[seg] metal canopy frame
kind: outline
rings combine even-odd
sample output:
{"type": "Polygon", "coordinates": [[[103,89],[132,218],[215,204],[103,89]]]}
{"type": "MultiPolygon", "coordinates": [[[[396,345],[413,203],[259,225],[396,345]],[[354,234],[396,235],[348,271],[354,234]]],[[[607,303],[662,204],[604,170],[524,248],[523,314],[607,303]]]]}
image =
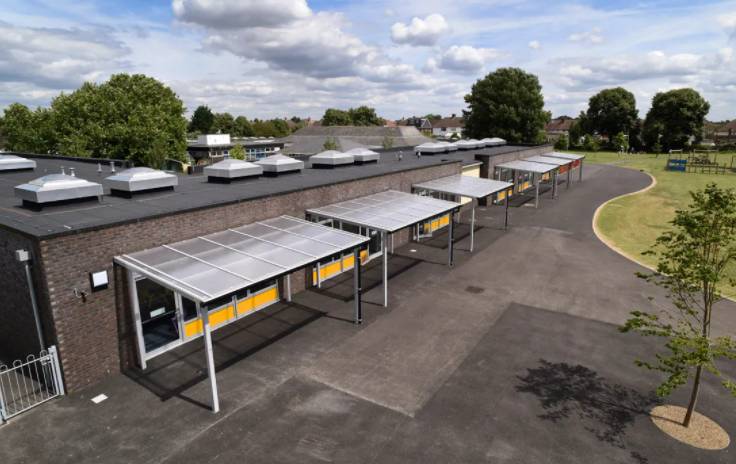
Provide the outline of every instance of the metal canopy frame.
{"type": "Polygon", "coordinates": [[[194,301],[202,324],[209,379],[211,384],[213,412],[218,412],[219,408],[209,315],[207,303],[283,276],[288,301],[291,301],[290,274],[330,256],[353,250],[355,323],[362,323],[360,276],[360,249],[370,241],[365,237],[289,216],[275,218],[175,243],[115,257],[113,261],[127,270],[128,289],[134,315],[141,367],[145,369],[145,352],[137,291],[134,272],[194,301]]]}
{"type": "Polygon", "coordinates": [[[583,178],[583,166],[585,158],[585,155],[574,154],[555,152],[549,152],[541,155],[542,157],[555,158],[567,160],[571,160],[573,163],[578,162],[578,182],[582,182],[583,178]]]}
{"type": "Polygon", "coordinates": [[[555,181],[553,187],[553,196],[556,196],[557,192],[557,178],[559,174],[559,169],[563,167],[567,167],[566,174],[567,174],[566,185],[566,189],[569,189],[571,181],[571,173],[574,160],[551,157],[547,157],[539,155],[524,159],[529,161],[553,165],[558,167],[558,171],[555,172],[555,181]]]}
{"type": "MultiPolygon", "coordinates": [[[[441,193],[466,197],[471,199],[471,221],[470,244],[470,253],[474,248],[474,237],[475,215],[476,204],[478,200],[508,189],[513,187],[513,183],[475,177],[459,175],[453,175],[413,185],[413,190],[441,193]]],[[[508,224],[508,215],[506,215],[505,228],[508,224]]],[[[506,207],[508,210],[508,200],[506,200],[506,207]]]]}
{"type": "Polygon", "coordinates": [[[317,208],[307,209],[307,214],[316,218],[323,218],[380,231],[383,263],[383,271],[382,275],[384,295],[383,307],[388,306],[388,237],[398,231],[446,214],[450,215],[449,223],[448,266],[452,267],[454,259],[453,239],[454,229],[454,214],[462,206],[458,203],[392,190],[382,192],[317,208]]]}
{"type": "Polygon", "coordinates": [[[560,167],[555,165],[523,160],[515,160],[496,165],[495,170],[500,177],[500,170],[511,170],[515,185],[517,185],[516,181],[518,172],[532,173],[535,190],[535,208],[538,208],[539,204],[539,187],[540,177],[543,175],[554,171],[553,198],[556,198],[557,169],[560,167]]]}

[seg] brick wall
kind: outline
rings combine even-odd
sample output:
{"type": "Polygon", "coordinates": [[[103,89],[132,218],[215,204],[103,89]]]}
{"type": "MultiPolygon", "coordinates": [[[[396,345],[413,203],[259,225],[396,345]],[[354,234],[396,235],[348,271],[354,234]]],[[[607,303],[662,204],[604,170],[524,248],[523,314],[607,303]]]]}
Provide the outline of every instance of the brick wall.
{"type": "MultiPolygon", "coordinates": [[[[43,240],[39,246],[44,265],[48,302],[53,318],[67,388],[73,391],[95,383],[134,361],[134,330],[128,301],[124,270],[113,264],[113,256],[137,251],[218,231],[285,214],[303,218],[305,209],[315,207],[391,189],[409,192],[412,184],[461,172],[459,163],[452,163],[312,189],[219,207],[184,213],[98,230],[43,240]],[[74,288],[90,293],[88,273],[107,269],[111,284],[108,289],[88,294],[85,301],[74,295],[74,288]]],[[[304,288],[304,273],[295,273],[291,280],[295,291],[304,288]]]]}
{"type": "MultiPolygon", "coordinates": [[[[28,251],[32,257],[38,256],[38,251],[33,240],[22,235],[3,229],[0,237],[0,362],[11,363],[15,360],[24,358],[28,355],[33,353],[37,354],[40,350],[31,304],[27,280],[23,264],[17,261],[15,257],[15,250],[24,249],[28,251]]],[[[35,284],[41,282],[40,266],[36,266],[35,260],[31,262],[32,276],[35,284]]],[[[50,323],[44,326],[45,342],[53,339],[53,328],[50,323]]],[[[46,316],[45,321],[51,321],[46,316]]]]}

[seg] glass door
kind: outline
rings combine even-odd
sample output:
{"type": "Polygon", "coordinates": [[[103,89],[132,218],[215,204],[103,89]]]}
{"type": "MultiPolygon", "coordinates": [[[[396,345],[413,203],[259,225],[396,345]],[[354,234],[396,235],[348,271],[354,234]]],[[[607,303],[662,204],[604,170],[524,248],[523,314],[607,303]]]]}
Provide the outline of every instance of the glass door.
{"type": "Polygon", "coordinates": [[[176,310],[175,293],[146,278],[141,278],[135,281],[138,296],[143,338],[146,353],[158,351],[180,340],[180,327],[176,310]]]}

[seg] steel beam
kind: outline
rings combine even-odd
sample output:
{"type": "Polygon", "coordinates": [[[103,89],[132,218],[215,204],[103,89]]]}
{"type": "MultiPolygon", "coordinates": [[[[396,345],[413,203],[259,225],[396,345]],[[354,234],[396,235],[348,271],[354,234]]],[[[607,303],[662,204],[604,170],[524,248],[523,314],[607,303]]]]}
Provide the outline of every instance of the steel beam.
{"type": "Polygon", "coordinates": [[[211,329],[209,322],[208,312],[206,308],[203,308],[201,304],[198,301],[196,304],[198,312],[203,323],[204,343],[209,378],[212,397],[212,413],[218,413],[220,409],[216,377],[216,372],[214,362],[211,329]]]}
{"type": "Polygon", "coordinates": [[[382,232],[382,237],[383,265],[383,287],[384,299],[383,306],[386,307],[388,306],[388,255],[387,232],[382,232]]]}
{"type": "Polygon", "coordinates": [[[145,345],[142,330],[142,321],[140,313],[139,303],[136,284],[133,271],[125,267],[127,277],[129,298],[131,303],[131,308],[133,312],[135,330],[136,334],[137,349],[139,357],[139,366],[144,370],[147,368],[147,364],[145,354],[145,345]]]}
{"type": "Polygon", "coordinates": [[[360,249],[356,248],[354,251],[354,266],[353,270],[354,274],[354,302],[355,318],[354,320],[356,324],[361,324],[362,322],[361,281],[361,272],[360,249]]]}

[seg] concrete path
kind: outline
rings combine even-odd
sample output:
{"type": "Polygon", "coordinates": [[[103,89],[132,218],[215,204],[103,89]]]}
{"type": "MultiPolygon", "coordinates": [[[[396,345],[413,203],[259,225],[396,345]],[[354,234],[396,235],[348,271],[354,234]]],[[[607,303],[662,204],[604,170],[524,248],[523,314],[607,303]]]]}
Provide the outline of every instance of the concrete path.
{"type": "MultiPolygon", "coordinates": [[[[49,403],[0,427],[0,462],[43,463],[321,462],[375,463],[412,462],[589,463],[734,462],[731,452],[697,452],[663,436],[643,414],[650,405],[657,375],[634,367],[633,359],[650,351],[657,341],[621,334],[615,329],[632,309],[665,304],[662,293],[633,276],[641,268],[604,246],[593,234],[590,221],[597,206],[615,196],[640,189],[649,181],[643,173],[615,167],[586,165],[586,181],[561,190],[557,201],[544,196],[538,210],[525,206],[511,209],[511,229],[502,231],[503,207],[490,207],[478,212],[481,227],[476,236],[476,253],[457,251],[455,268],[446,267],[445,237],[402,247],[393,261],[389,308],[380,307],[380,286],[365,294],[365,325],[351,325],[352,304],[325,291],[299,293],[293,305],[279,305],[215,333],[222,412],[215,416],[206,409],[210,398],[201,349],[197,341],[159,360],[149,372],[114,376],[96,388],[49,403]],[[110,397],[98,406],[88,400],[100,392],[110,397]]],[[[736,435],[732,400],[712,379],[705,383],[700,409],[736,435]]],[[[736,334],[736,305],[724,302],[715,318],[718,330],[736,334]]],[[[723,368],[736,376],[733,364],[723,368]]],[[[683,403],[682,393],[671,400],[683,403]]],[[[457,247],[468,248],[466,238],[457,247]]]]}

